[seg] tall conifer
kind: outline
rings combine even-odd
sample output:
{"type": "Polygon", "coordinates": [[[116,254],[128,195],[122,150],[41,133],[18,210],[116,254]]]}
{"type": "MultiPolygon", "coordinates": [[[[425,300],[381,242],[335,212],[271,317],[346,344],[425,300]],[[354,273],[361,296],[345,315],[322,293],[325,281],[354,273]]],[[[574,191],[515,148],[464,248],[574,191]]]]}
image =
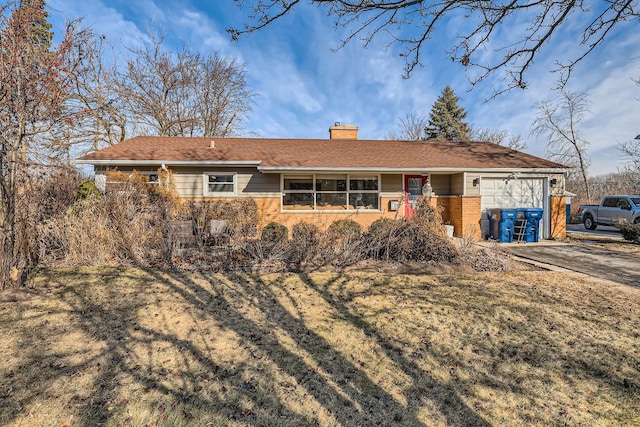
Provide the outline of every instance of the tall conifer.
{"type": "Polygon", "coordinates": [[[436,100],[429,115],[429,122],[425,129],[425,135],[426,139],[454,140],[463,140],[468,139],[471,131],[470,127],[464,120],[468,114],[464,108],[458,105],[459,98],[450,86],[446,86],[442,92],[441,96],[436,100]]]}

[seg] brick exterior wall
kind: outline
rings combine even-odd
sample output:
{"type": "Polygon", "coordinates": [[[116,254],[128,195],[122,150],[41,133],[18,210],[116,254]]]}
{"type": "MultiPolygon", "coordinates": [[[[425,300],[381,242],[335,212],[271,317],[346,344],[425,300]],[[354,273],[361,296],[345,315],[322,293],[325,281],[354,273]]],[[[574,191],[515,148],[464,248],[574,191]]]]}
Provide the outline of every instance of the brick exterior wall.
{"type": "Polygon", "coordinates": [[[431,200],[431,206],[441,208],[441,214],[444,222],[454,226],[454,235],[457,237],[470,237],[481,238],[480,219],[481,221],[481,201],[480,197],[470,197],[453,196],[449,197],[438,197],[431,200]]]}
{"type": "MultiPolygon", "coordinates": [[[[382,210],[378,211],[358,210],[357,211],[309,212],[281,211],[280,206],[281,202],[279,198],[257,198],[253,198],[258,206],[259,218],[259,227],[262,227],[270,222],[276,222],[284,225],[290,229],[296,223],[303,222],[316,224],[320,229],[325,230],[329,225],[335,221],[343,219],[350,219],[359,223],[365,231],[374,221],[383,217],[394,219],[403,217],[404,207],[401,202],[398,211],[388,211],[390,201],[398,199],[394,198],[381,198],[382,210]]],[[[216,200],[215,198],[206,198],[202,201],[209,201],[216,200]]]]}
{"type": "MultiPolygon", "coordinates": [[[[325,212],[307,212],[303,213],[280,211],[280,198],[254,198],[258,206],[260,226],[263,226],[270,222],[277,222],[290,228],[298,222],[314,223],[322,229],[326,229],[332,222],[342,219],[351,219],[358,222],[365,230],[376,220],[384,217],[394,219],[404,218],[404,205],[400,203],[398,211],[388,211],[390,201],[398,199],[392,198],[381,198],[383,211],[365,211],[325,212]]],[[[480,225],[481,217],[481,197],[470,197],[452,196],[450,197],[433,197],[430,202],[431,206],[440,208],[443,222],[454,226],[454,236],[459,237],[467,237],[482,238],[480,225]]],[[[550,237],[556,239],[566,238],[566,198],[562,196],[552,196],[551,200],[550,223],[551,221],[550,237]]]]}
{"type": "Polygon", "coordinates": [[[566,238],[566,196],[551,196],[550,207],[550,232],[549,237],[553,239],[561,239],[566,238]]]}

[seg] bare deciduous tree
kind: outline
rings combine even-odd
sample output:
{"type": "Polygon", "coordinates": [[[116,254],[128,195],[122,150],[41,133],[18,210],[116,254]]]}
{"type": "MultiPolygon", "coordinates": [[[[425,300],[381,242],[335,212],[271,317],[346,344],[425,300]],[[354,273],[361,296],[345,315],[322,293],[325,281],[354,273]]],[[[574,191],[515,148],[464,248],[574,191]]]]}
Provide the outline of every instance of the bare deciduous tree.
{"type": "Polygon", "coordinates": [[[588,176],[589,161],[587,155],[587,149],[589,142],[583,138],[579,129],[580,125],[588,111],[589,101],[585,93],[575,93],[562,91],[559,98],[555,101],[543,101],[538,108],[538,114],[532,126],[532,133],[547,140],[547,154],[549,158],[576,169],[582,183],[588,202],[592,201],[588,176]]]}
{"type": "MultiPolygon", "coordinates": [[[[432,38],[442,39],[450,36],[440,28],[446,28],[452,19],[464,19],[464,26],[457,28],[458,35],[446,53],[453,60],[465,67],[474,67],[479,73],[470,77],[471,84],[475,84],[501,69],[507,79],[506,87],[496,93],[527,86],[525,76],[540,52],[550,45],[557,33],[572,31],[578,41],[575,56],[557,62],[557,70],[562,70],[561,82],[565,81],[577,63],[603,43],[609,32],[624,21],[638,19],[637,0],[614,0],[596,3],[590,7],[572,0],[545,0],[530,2],[509,1],[505,2],[471,1],[387,0],[359,1],[345,0],[308,0],[310,4],[326,7],[328,15],[335,19],[335,25],[346,27],[348,34],[342,42],[342,46],[357,38],[367,46],[376,38],[383,38],[390,44],[396,43],[402,46],[405,59],[405,75],[409,76],[416,66],[421,65],[423,52],[432,38]],[[498,38],[504,38],[503,45],[492,45],[498,38]],[[487,48],[499,54],[486,56],[487,48]],[[530,23],[524,27],[522,22],[530,23]]],[[[252,12],[250,17],[255,23],[245,25],[243,29],[233,28],[226,29],[235,40],[241,35],[261,29],[291,12],[303,2],[299,0],[234,0],[240,5],[250,5],[252,12]]]]}
{"type": "Polygon", "coordinates": [[[240,131],[242,122],[251,110],[251,102],[253,95],[246,85],[244,66],[236,60],[223,58],[217,54],[205,56],[192,52],[185,47],[176,53],[163,49],[164,36],[150,34],[150,44],[142,48],[130,50],[134,57],[129,60],[121,79],[120,95],[134,123],[144,128],[146,132],[166,136],[189,136],[220,137],[233,136],[240,131]]]}
{"type": "Polygon", "coordinates": [[[621,152],[623,157],[627,162],[630,169],[640,172],[640,135],[637,135],[634,139],[622,142],[618,144],[618,148],[621,152]]]}
{"type": "Polygon", "coordinates": [[[0,222],[0,287],[19,284],[22,271],[29,263],[28,248],[23,244],[26,240],[19,230],[29,231],[21,222],[29,219],[24,211],[26,195],[35,190],[29,186],[30,175],[34,170],[42,172],[42,166],[33,164],[29,153],[41,151],[40,138],[50,133],[53,128],[61,122],[74,119],[63,106],[70,96],[69,89],[77,64],[70,60],[69,54],[73,46],[85,42],[88,33],[77,30],[77,22],[68,24],[57,47],[51,45],[52,36],[43,0],[20,1],[16,0],[0,5],[0,199],[1,203],[0,222]]]}
{"type": "MultiPolygon", "coordinates": [[[[597,176],[589,178],[591,195],[595,201],[599,201],[605,196],[615,194],[636,194],[637,190],[636,188],[638,176],[636,172],[629,170],[622,170],[617,172],[597,176]]],[[[575,197],[579,199],[581,195],[579,194],[575,197]]]]}
{"type": "Polygon", "coordinates": [[[119,83],[115,56],[111,55],[111,62],[107,62],[104,49],[106,38],[102,36],[84,45],[75,46],[70,52],[73,61],[81,66],[73,77],[73,94],[66,104],[66,108],[77,112],[75,121],[66,121],[54,129],[50,137],[56,146],[64,148],[67,152],[67,157],[94,151],[115,144],[124,140],[127,134],[127,115],[118,91],[119,83]],[[73,146],[77,149],[75,153],[69,153],[73,146]]]}
{"type": "Polygon", "coordinates": [[[426,139],[425,130],[429,122],[427,117],[414,112],[406,114],[404,118],[400,119],[398,123],[398,127],[397,131],[388,135],[386,139],[413,141],[424,140],[426,139]]]}
{"type": "Polygon", "coordinates": [[[484,141],[489,142],[515,150],[521,151],[527,148],[527,142],[518,134],[510,134],[507,130],[503,130],[484,128],[473,128],[471,132],[471,139],[478,141],[484,141]]]}

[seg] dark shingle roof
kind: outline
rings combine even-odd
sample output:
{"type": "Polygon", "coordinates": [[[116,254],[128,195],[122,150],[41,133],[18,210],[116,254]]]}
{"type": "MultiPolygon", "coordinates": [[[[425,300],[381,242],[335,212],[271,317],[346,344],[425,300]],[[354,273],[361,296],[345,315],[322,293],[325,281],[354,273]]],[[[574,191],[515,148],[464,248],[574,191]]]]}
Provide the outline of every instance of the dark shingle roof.
{"type": "Polygon", "coordinates": [[[144,161],[187,163],[255,162],[263,170],[292,169],[342,169],[419,170],[427,168],[458,169],[566,169],[561,164],[486,142],[434,141],[413,141],[328,139],[214,138],[157,137],[139,136],[79,158],[80,163],[96,164],[107,163],[134,163],[144,161]]]}

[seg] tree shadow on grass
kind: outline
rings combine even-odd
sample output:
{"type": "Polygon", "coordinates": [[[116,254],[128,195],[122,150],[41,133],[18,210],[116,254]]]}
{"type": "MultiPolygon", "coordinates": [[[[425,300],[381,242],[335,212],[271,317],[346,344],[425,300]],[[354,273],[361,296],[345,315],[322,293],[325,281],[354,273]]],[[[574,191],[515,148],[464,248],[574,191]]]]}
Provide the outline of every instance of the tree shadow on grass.
{"type": "MultiPolygon", "coordinates": [[[[474,392],[463,383],[443,384],[412,359],[401,342],[362,315],[353,302],[378,292],[380,297],[390,297],[384,278],[377,278],[374,284],[355,290],[347,286],[349,276],[336,274],[326,280],[303,274],[295,276],[224,275],[203,276],[140,270],[132,284],[127,269],[110,269],[111,273],[86,285],[73,285],[47,298],[60,300],[55,309],[47,308],[46,299],[26,306],[17,304],[15,313],[3,308],[1,328],[20,327],[19,363],[0,377],[0,424],[24,419],[26,410],[48,398],[62,382],[64,388],[84,377],[83,389],[64,402],[60,414],[72,414],[76,425],[169,423],[238,422],[251,425],[421,425],[425,410],[433,410],[433,417],[449,425],[489,425],[481,416],[463,401],[461,394],[474,392]],[[379,383],[363,363],[363,353],[373,349],[357,342],[341,348],[330,335],[333,321],[348,325],[345,329],[365,337],[386,360],[387,365],[412,380],[391,386],[379,383]],[[232,363],[219,354],[209,331],[204,337],[171,329],[171,324],[186,317],[155,317],[147,310],[162,305],[184,309],[194,324],[211,326],[215,333],[231,332],[238,348],[230,349],[239,359],[232,363]],[[305,313],[311,301],[332,312],[323,317],[329,331],[308,323],[305,313]],[[146,396],[147,418],[134,420],[125,401],[146,396]],[[60,349],[67,334],[75,331],[90,342],[60,349]],[[69,320],[68,326],[47,322],[58,314],[69,320]],[[298,300],[301,290],[311,295],[306,301],[298,300]],[[290,402],[296,399],[311,407],[297,407],[290,402]],[[291,282],[304,289],[290,290],[291,282]],[[19,322],[29,320],[26,327],[19,322]]],[[[633,394],[633,388],[625,391],[624,379],[600,362],[568,353],[565,365],[581,375],[602,376],[597,382],[633,394]]],[[[498,363],[510,364],[512,350],[525,362],[545,365],[544,354],[523,354],[525,346],[491,356],[498,363]]],[[[475,380],[492,389],[526,394],[515,384],[480,374],[475,380]]],[[[442,298],[426,293],[435,299],[428,304],[452,311],[460,309],[459,295],[442,298]]],[[[516,302],[500,301],[500,308],[529,317],[536,315],[516,302]]],[[[481,352],[503,351],[493,342],[480,340],[474,343],[481,352]]],[[[552,342],[554,333],[537,327],[540,341],[552,342]]],[[[532,331],[522,330],[515,338],[533,342],[532,331]]],[[[447,357],[432,349],[423,350],[441,362],[447,357]]],[[[590,321],[601,319],[596,312],[590,321]]],[[[378,313],[377,319],[383,319],[386,313],[378,313]]],[[[439,290],[448,294],[449,288],[439,290]]]]}
{"type": "MultiPolygon", "coordinates": [[[[67,306],[65,315],[72,321],[68,329],[76,328],[97,346],[79,362],[56,364],[56,360],[69,360],[74,352],[59,352],[43,343],[32,353],[24,352],[20,366],[11,371],[17,384],[33,384],[19,401],[8,395],[1,419],[8,423],[21,416],[23,410],[49,392],[56,381],[84,372],[91,372],[85,392],[62,411],[74,415],[78,425],[98,425],[108,423],[132,424],[142,422],[126,412],[127,400],[148,394],[146,405],[155,405],[145,422],[202,422],[204,412],[222,424],[230,420],[252,425],[311,425],[336,423],[347,426],[378,425],[422,425],[418,412],[427,406],[438,413],[433,416],[451,425],[489,425],[482,417],[467,405],[452,387],[441,383],[404,355],[400,347],[348,307],[348,296],[327,292],[328,287],[339,283],[345,276],[336,275],[329,283],[318,284],[309,275],[299,275],[301,283],[323,299],[339,321],[348,323],[350,329],[375,341],[377,348],[401,374],[409,378],[408,385],[395,387],[396,393],[376,382],[359,359],[336,347],[317,330],[284,304],[296,305],[295,296],[286,292],[285,275],[266,283],[259,275],[194,276],[173,272],[145,271],[136,278],[135,288],[126,293],[127,270],[114,269],[113,273],[88,286],[70,286],[57,296],[67,306]],[[173,331],[167,325],[175,318],[156,318],[157,325],[147,321],[154,316],[146,312],[146,322],[140,322],[143,312],[161,301],[165,304],[184,305],[192,318],[202,324],[215,324],[220,330],[234,332],[241,358],[231,365],[207,345],[173,331]],[[319,410],[292,407],[289,387],[319,410]],[[282,374],[276,378],[267,368],[261,371],[260,362],[282,374]],[[168,367],[161,362],[170,354],[172,359],[168,367]]],[[[42,335],[53,340],[67,332],[44,329],[42,335]]],[[[356,346],[349,351],[357,352],[366,350],[356,346]]],[[[305,311],[301,303],[296,311],[305,311]]]]}
{"type": "MultiPolygon", "coordinates": [[[[615,314],[605,316],[602,309],[593,309],[590,314],[584,311],[585,303],[580,294],[566,297],[559,288],[558,299],[551,303],[548,298],[536,299],[537,286],[524,284],[511,285],[504,298],[499,288],[468,286],[460,276],[437,278],[435,289],[422,292],[416,283],[389,291],[384,278],[374,278],[369,285],[356,290],[346,285],[350,276],[339,276],[329,281],[319,281],[302,273],[301,278],[346,319],[357,325],[376,340],[390,358],[409,375],[416,376],[425,371],[407,356],[401,340],[384,334],[378,326],[358,313],[358,299],[377,297],[390,298],[394,296],[424,303],[420,310],[432,311],[435,318],[442,309],[442,317],[449,320],[444,351],[433,346],[413,345],[421,357],[427,356],[443,366],[452,365],[453,385],[443,387],[428,376],[421,375],[422,388],[408,391],[407,395],[415,396],[425,389],[436,392],[437,398],[429,398],[441,412],[455,411],[454,418],[464,414],[455,407],[456,399],[440,398],[455,390],[462,395],[477,396],[479,387],[497,394],[513,397],[513,401],[502,399],[497,403],[503,408],[493,412],[494,417],[505,416],[514,423],[531,422],[558,424],[566,422],[567,408],[572,408],[583,422],[633,423],[633,414],[625,413],[625,408],[633,408],[638,401],[638,369],[632,360],[635,347],[624,344],[633,341],[635,330],[632,315],[622,308],[615,314]],[[596,392],[604,407],[624,402],[629,405],[604,414],[598,407],[590,408],[590,396],[575,396],[577,387],[596,392]],[[576,305],[571,310],[566,310],[569,300],[576,305]],[[625,329],[615,323],[616,319],[625,323],[625,329]],[[467,373],[458,379],[455,370],[467,373]],[[611,336],[617,337],[619,341],[613,342],[611,336]]],[[[376,312],[372,317],[380,321],[389,316],[376,312]]],[[[425,329],[422,333],[427,337],[438,332],[425,329]]],[[[612,296],[607,308],[615,306],[616,297],[612,296]]]]}
{"type": "MultiPolygon", "coordinates": [[[[327,289],[345,280],[345,276],[337,276],[322,286],[315,282],[311,276],[303,273],[298,276],[308,286],[316,292],[347,321],[373,339],[386,356],[405,374],[414,380],[411,387],[404,392],[407,399],[407,413],[416,414],[425,400],[430,401],[446,421],[446,425],[485,426],[491,425],[466,404],[454,388],[439,381],[403,354],[403,349],[393,342],[393,337],[385,337],[376,326],[368,322],[347,306],[358,294],[349,295],[345,292],[330,293],[327,289]]],[[[377,286],[385,287],[383,283],[378,283],[377,286]]]]}
{"type": "MultiPolygon", "coordinates": [[[[113,419],[114,415],[108,408],[119,395],[118,388],[122,380],[127,379],[143,388],[143,393],[150,390],[166,398],[168,404],[157,402],[160,408],[151,423],[188,423],[193,414],[212,413],[221,423],[230,420],[241,420],[242,422],[276,424],[278,418],[283,417],[292,425],[307,425],[312,421],[288,410],[274,393],[253,387],[242,375],[246,368],[242,361],[231,368],[223,366],[215,360],[215,354],[187,339],[156,329],[135,324],[128,320],[133,304],[125,304],[117,309],[107,310],[90,302],[90,298],[78,298],[79,304],[76,310],[87,310],[95,314],[92,319],[80,321],[86,332],[100,340],[110,343],[104,354],[107,360],[100,376],[94,382],[99,391],[92,402],[79,412],[84,417],[82,424],[87,426],[101,424],[113,419]],[[176,351],[180,355],[172,360],[173,368],[166,369],[161,366],[162,356],[158,353],[169,348],[176,351]],[[272,410],[271,414],[258,413],[246,408],[242,401],[255,401],[272,410]],[[212,382],[222,384],[221,389],[231,392],[227,394],[203,393],[203,384],[212,382]],[[138,354],[141,348],[147,352],[146,364],[138,354]]],[[[212,310],[216,295],[206,292],[184,275],[166,275],[148,271],[147,281],[158,283],[185,299],[199,316],[204,316],[205,321],[220,321],[219,316],[232,317],[236,314],[231,310],[212,310]]],[[[166,322],[160,318],[159,323],[166,322]]]]}
{"type": "MultiPolygon", "coordinates": [[[[383,419],[385,424],[414,425],[421,424],[416,414],[428,399],[434,404],[448,425],[476,425],[485,426],[489,424],[463,402],[455,390],[438,382],[413,362],[401,355],[400,349],[394,347],[390,341],[379,335],[377,329],[349,311],[341,300],[330,296],[314,283],[309,276],[301,275],[302,283],[323,297],[332,310],[337,311],[339,320],[345,320],[357,331],[374,338],[394,365],[419,385],[402,392],[407,404],[401,403],[381,387],[371,381],[364,369],[349,360],[322,337],[307,327],[302,319],[295,317],[280,303],[268,284],[263,282],[259,276],[229,277],[236,282],[244,282],[242,289],[247,299],[254,302],[275,324],[285,329],[299,347],[311,355],[322,371],[328,373],[332,383],[338,385],[340,394],[347,396],[360,411],[356,412],[342,401],[336,404],[325,396],[337,393],[321,381],[313,382],[314,387],[308,387],[309,392],[344,425],[366,425],[379,424],[383,419]],[[381,419],[380,413],[388,415],[381,419]]],[[[278,358],[282,367],[290,370],[290,374],[296,376],[300,365],[305,363],[294,356],[281,353],[278,358]]],[[[278,351],[279,344],[274,340],[263,343],[267,352],[278,351]]],[[[268,328],[248,324],[265,336],[270,336],[268,328]]],[[[307,378],[297,378],[303,384],[307,378]]],[[[362,351],[354,347],[353,352],[362,351]]]]}
{"type": "MultiPolygon", "coordinates": [[[[172,290],[182,295],[192,306],[204,310],[210,309],[212,305],[216,305],[216,319],[225,328],[234,331],[243,342],[256,349],[260,356],[265,356],[285,374],[293,379],[341,425],[355,426],[370,425],[422,425],[416,418],[406,413],[406,409],[390,395],[371,381],[362,371],[331,346],[328,342],[291,315],[277,300],[274,294],[269,291],[269,287],[256,276],[228,276],[229,282],[225,283],[213,277],[207,278],[211,285],[211,291],[183,276],[174,275],[177,282],[185,286],[172,286],[172,290]],[[269,321],[263,324],[251,319],[236,308],[238,304],[253,304],[269,321]],[[274,334],[274,328],[281,328],[302,352],[286,347],[274,334]],[[312,359],[306,361],[303,353],[312,359]],[[229,286],[230,282],[240,286],[229,286]]],[[[301,425],[315,425],[319,421],[309,419],[301,425]]]]}
{"type": "MultiPolygon", "coordinates": [[[[71,319],[69,327],[62,330],[44,329],[39,332],[45,339],[35,343],[32,337],[25,336],[24,351],[20,356],[21,363],[0,379],[0,385],[9,382],[19,389],[3,389],[3,406],[0,419],[4,425],[26,416],[24,411],[42,399],[46,400],[56,393],[56,387],[85,374],[90,376],[84,390],[67,400],[65,408],[57,408],[61,415],[73,420],[74,425],[93,426],[116,422],[120,425],[176,423],[188,425],[193,413],[212,415],[208,418],[219,424],[236,419],[255,424],[275,425],[280,417],[287,419],[290,425],[311,425],[314,421],[287,409],[274,393],[248,386],[241,374],[245,368],[241,362],[231,369],[216,362],[215,355],[188,339],[150,327],[139,324],[136,314],[151,303],[130,293],[131,298],[122,298],[117,282],[124,278],[117,273],[93,286],[71,286],[55,297],[63,301],[69,307],[57,313],[49,311],[41,315],[45,326],[48,316],[64,314],[71,319]],[[84,337],[100,346],[98,350],[79,350],[87,353],[79,363],[70,363],[71,358],[78,356],[76,349],[65,352],[56,351],[46,343],[65,339],[64,335],[75,328],[82,331],[84,337]],[[148,412],[145,420],[135,420],[126,412],[120,411],[133,396],[122,395],[125,388],[140,394],[155,394],[156,408],[148,412]],[[268,415],[247,410],[241,402],[258,401],[273,412],[268,415]],[[173,349],[179,356],[173,361],[172,369],[165,369],[159,361],[164,358],[163,349],[173,349]],[[220,383],[222,389],[230,391],[227,396],[201,392],[205,383],[220,383]],[[97,291],[106,292],[98,300],[93,293],[97,291]]],[[[186,289],[171,282],[168,276],[148,272],[139,286],[159,282],[168,290],[180,288],[181,293],[186,289]]],[[[206,314],[211,300],[210,295],[201,300],[191,300],[206,314]]],[[[190,283],[184,276],[180,283],[190,283]]],[[[168,319],[158,319],[159,325],[168,319]]]]}

